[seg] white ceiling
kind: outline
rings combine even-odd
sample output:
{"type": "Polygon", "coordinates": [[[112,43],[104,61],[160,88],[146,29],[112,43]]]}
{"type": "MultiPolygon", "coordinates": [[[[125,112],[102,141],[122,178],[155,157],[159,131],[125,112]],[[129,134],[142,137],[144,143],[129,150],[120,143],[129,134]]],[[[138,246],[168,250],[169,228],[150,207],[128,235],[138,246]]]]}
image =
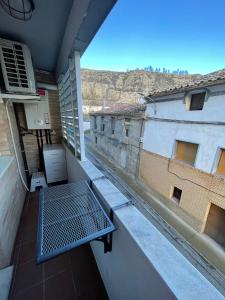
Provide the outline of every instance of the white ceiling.
{"type": "Polygon", "coordinates": [[[34,67],[40,69],[60,73],[64,66],[65,60],[70,54],[72,50],[78,50],[82,54],[92,39],[117,0],[35,0],[35,10],[30,21],[23,21],[17,20],[8,15],[0,5],[0,37],[11,39],[17,41],[26,43],[31,51],[34,67]]]}

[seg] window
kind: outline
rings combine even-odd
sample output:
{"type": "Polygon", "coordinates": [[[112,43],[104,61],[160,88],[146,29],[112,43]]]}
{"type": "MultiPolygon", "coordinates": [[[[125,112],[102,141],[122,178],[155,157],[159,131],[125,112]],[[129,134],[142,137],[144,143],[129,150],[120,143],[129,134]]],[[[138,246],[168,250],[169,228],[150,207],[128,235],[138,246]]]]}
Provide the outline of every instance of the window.
{"type": "Polygon", "coordinates": [[[196,157],[198,146],[198,144],[190,143],[189,142],[177,141],[176,154],[175,159],[182,161],[183,161],[189,164],[194,165],[196,157]]]}
{"type": "Polygon", "coordinates": [[[225,221],[225,210],[222,208],[216,205],[211,203],[210,209],[209,212],[207,219],[205,230],[204,232],[213,239],[224,248],[225,248],[225,225],[224,227],[225,221]]]}
{"type": "Polygon", "coordinates": [[[97,137],[95,137],[95,144],[97,144],[97,137]]]}
{"type": "Polygon", "coordinates": [[[97,129],[97,119],[95,115],[94,118],[94,129],[97,129]]]}
{"type": "Polygon", "coordinates": [[[189,109],[190,111],[201,110],[203,109],[205,98],[206,93],[204,92],[200,93],[192,94],[191,96],[190,105],[190,109],[189,109]]]}
{"type": "Polygon", "coordinates": [[[104,131],[105,130],[104,117],[101,117],[101,131],[104,131]]]}
{"type": "Polygon", "coordinates": [[[111,130],[113,136],[115,132],[115,118],[113,117],[111,117],[111,130]]]}
{"type": "Polygon", "coordinates": [[[127,138],[129,135],[129,129],[130,123],[130,119],[126,118],[125,119],[125,134],[127,138]]]}
{"type": "Polygon", "coordinates": [[[181,198],[182,192],[182,190],[176,187],[174,187],[173,191],[172,198],[175,202],[179,204],[181,198]]]}
{"type": "Polygon", "coordinates": [[[220,159],[219,160],[217,168],[217,173],[220,174],[224,174],[225,176],[225,150],[223,149],[221,149],[220,159]]]}

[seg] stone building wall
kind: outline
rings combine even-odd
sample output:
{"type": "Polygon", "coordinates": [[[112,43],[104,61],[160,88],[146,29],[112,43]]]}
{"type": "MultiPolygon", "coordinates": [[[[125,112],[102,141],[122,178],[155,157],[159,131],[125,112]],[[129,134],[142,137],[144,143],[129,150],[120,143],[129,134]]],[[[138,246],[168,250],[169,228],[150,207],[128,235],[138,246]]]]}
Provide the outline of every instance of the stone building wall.
{"type": "Polygon", "coordinates": [[[112,116],[106,115],[103,117],[99,115],[95,116],[92,115],[90,119],[91,125],[91,136],[93,145],[102,153],[108,157],[111,160],[118,166],[128,173],[130,176],[135,177],[137,174],[139,160],[140,142],[140,138],[142,134],[143,126],[143,118],[139,118],[122,116],[114,116],[115,122],[115,126],[114,133],[112,133],[112,116]],[[102,129],[102,121],[104,124],[104,132],[102,129]],[[126,136],[126,128],[128,131],[128,136],[126,136]]]}

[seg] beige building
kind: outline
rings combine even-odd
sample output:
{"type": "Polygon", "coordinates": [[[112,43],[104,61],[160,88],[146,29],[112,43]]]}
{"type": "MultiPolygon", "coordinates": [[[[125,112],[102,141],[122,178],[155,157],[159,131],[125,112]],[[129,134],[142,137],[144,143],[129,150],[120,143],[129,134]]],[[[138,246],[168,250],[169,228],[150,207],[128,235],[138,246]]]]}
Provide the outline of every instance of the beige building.
{"type": "Polygon", "coordinates": [[[188,85],[170,90],[156,92],[148,97],[148,102],[146,112],[148,119],[145,124],[144,138],[140,158],[139,178],[145,185],[158,192],[177,207],[176,211],[186,213],[192,220],[191,225],[197,230],[205,233],[223,247],[225,247],[225,128],[225,69],[220,71],[203,76],[201,80],[192,82],[188,85]]]}

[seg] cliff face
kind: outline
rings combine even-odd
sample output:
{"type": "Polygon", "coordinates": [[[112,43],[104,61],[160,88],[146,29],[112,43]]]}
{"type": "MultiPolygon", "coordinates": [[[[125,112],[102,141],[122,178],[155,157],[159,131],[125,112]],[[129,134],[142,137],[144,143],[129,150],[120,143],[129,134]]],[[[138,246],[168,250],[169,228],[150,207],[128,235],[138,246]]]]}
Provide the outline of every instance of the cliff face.
{"type": "Polygon", "coordinates": [[[87,69],[81,69],[82,84],[82,88],[84,103],[86,105],[98,105],[102,106],[104,101],[106,106],[117,102],[124,103],[134,103],[141,97],[137,92],[147,94],[155,90],[167,88],[187,83],[198,75],[182,75],[158,73],[153,73],[141,71],[118,72],[93,70],[87,69]]]}

